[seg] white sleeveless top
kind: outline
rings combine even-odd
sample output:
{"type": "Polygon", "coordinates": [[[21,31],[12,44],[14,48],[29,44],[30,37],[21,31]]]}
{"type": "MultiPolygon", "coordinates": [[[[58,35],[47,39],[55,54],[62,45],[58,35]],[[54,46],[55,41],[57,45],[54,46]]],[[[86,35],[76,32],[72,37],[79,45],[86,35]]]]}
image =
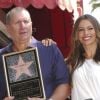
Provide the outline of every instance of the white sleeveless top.
{"type": "Polygon", "coordinates": [[[71,98],[72,96],[72,100],[100,100],[100,62],[99,64],[95,63],[92,59],[86,59],[83,65],[76,69],[73,74],[72,82],[73,84],[71,98]]]}

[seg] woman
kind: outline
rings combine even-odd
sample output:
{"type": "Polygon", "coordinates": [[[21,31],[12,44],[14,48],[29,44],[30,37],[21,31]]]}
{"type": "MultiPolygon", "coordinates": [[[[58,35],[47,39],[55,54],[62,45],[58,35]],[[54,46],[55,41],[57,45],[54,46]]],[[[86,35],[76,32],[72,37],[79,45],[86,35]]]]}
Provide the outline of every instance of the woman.
{"type": "MultiPolygon", "coordinates": [[[[100,26],[98,22],[93,16],[86,14],[87,15],[80,16],[76,21],[73,28],[72,39],[72,48],[70,54],[68,58],[68,63],[71,67],[72,81],[71,100],[100,100],[100,26]]],[[[45,43],[50,44],[52,43],[51,38],[50,41],[45,42],[45,43]],[[47,42],[51,42],[49,43],[47,42]]]]}
{"type": "Polygon", "coordinates": [[[100,98],[100,26],[98,22],[93,16],[87,14],[78,18],[74,25],[72,36],[72,50],[69,57],[68,62],[71,66],[72,76],[72,92],[71,94],[72,100],[99,100],[100,98]]]}

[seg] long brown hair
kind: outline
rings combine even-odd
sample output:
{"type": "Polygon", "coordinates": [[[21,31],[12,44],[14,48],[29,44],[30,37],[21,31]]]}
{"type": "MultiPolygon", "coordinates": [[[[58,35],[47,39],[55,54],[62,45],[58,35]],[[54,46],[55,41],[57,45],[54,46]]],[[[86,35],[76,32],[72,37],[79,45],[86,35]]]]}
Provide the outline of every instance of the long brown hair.
{"type": "Polygon", "coordinates": [[[79,65],[82,65],[85,60],[85,56],[83,55],[85,52],[84,48],[83,47],[78,38],[77,34],[79,25],[82,20],[86,20],[90,21],[94,28],[96,34],[97,40],[97,45],[96,52],[93,58],[93,59],[95,62],[99,62],[100,60],[100,27],[99,23],[96,19],[96,17],[95,19],[92,15],[86,14],[81,16],[76,20],[76,21],[73,28],[72,37],[72,42],[71,40],[72,44],[72,48],[68,58],[68,63],[71,65],[72,69],[76,69],[79,65]]]}

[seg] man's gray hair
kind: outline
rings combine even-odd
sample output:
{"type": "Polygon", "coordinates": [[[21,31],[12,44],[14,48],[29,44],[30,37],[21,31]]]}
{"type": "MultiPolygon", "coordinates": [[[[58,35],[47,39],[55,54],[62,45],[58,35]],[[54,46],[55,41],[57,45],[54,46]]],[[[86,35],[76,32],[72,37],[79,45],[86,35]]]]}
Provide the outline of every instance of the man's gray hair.
{"type": "Polygon", "coordinates": [[[25,11],[29,14],[30,18],[31,18],[30,14],[28,10],[22,7],[16,7],[12,9],[6,14],[6,24],[9,24],[11,20],[11,17],[15,14],[13,13],[18,13],[22,11],[25,11]]]}

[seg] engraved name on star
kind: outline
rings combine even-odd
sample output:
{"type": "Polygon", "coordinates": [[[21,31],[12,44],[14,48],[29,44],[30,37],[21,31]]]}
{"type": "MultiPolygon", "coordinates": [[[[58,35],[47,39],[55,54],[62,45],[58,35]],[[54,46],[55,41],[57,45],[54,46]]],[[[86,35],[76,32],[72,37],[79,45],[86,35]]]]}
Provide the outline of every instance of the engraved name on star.
{"type": "Polygon", "coordinates": [[[12,66],[9,67],[15,70],[16,70],[16,75],[15,79],[17,80],[23,73],[29,75],[27,76],[32,76],[28,68],[29,68],[32,63],[32,61],[24,62],[21,56],[19,56],[18,64],[16,64],[12,66]]]}

